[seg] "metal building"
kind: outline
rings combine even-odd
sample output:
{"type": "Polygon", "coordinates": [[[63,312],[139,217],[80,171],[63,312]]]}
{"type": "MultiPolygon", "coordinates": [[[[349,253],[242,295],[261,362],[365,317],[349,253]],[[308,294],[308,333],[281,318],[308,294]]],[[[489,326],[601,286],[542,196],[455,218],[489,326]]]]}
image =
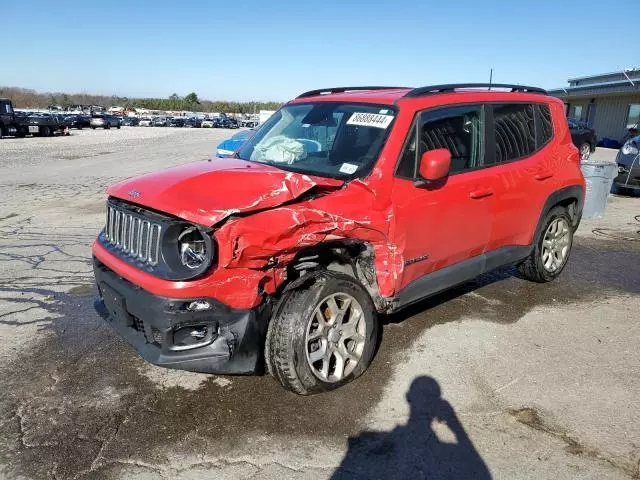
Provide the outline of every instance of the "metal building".
{"type": "Polygon", "coordinates": [[[563,100],[566,105],[567,117],[584,122],[595,129],[599,140],[606,138],[617,140],[623,139],[629,128],[638,128],[640,121],[640,67],[617,72],[607,73],[569,79],[567,87],[549,90],[550,94],[563,100]]]}

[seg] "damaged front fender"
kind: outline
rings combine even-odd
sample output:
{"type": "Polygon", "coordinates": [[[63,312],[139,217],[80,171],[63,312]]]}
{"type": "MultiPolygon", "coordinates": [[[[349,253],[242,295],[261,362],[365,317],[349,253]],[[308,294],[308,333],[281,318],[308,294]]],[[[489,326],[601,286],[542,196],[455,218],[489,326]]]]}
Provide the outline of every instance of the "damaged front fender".
{"type": "Polygon", "coordinates": [[[275,291],[286,279],[286,268],[299,251],[324,242],[352,239],[369,243],[373,248],[377,283],[382,296],[390,296],[394,293],[396,247],[388,242],[389,216],[387,209],[378,209],[378,200],[368,187],[360,181],[352,181],[348,188],[314,199],[275,208],[241,218],[231,219],[214,233],[219,246],[218,267],[232,271],[237,268],[267,271],[272,273],[273,282],[269,282],[266,292],[275,291]]]}

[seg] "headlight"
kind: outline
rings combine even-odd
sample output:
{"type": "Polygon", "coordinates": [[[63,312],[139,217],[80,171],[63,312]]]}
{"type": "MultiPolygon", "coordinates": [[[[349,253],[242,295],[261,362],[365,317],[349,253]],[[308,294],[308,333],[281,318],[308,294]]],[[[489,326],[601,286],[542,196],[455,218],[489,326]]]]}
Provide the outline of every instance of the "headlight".
{"type": "Polygon", "coordinates": [[[215,254],[215,243],[210,232],[195,225],[180,221],[165,224],[161,242],[162,246],[162,264],[156,270],[156,274],[172,280],[184,280],[196,277],[208,270],[214,260],[215,254]]]}
{"type": "Polygon", "coordinates": [[[639,152],[637,145],[631,140],[628,140],[623,146],[621,150],[624,155],[637,155],[639,152]]]}
{"type": "Polygon", "coordinates": [[[179,252],[178,252],[181,264],[191,270],[195,270],[199,268],[207,261],[208,255],[206,241],[200,231],[196,227],[192,226],[186,228],[179,234],[177,243],[179,252]]]}

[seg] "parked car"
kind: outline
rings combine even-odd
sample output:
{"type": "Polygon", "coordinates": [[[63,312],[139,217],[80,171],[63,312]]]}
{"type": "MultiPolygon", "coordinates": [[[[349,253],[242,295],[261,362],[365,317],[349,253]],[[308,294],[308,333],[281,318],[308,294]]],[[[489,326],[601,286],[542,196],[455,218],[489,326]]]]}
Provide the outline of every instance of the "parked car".
{"type": "Polygon", "coordinates": [[[118,129],[121,127],[120,120],[116,117],[112,115],[104,114],[93,114],[90,121],[90,125],[92,129],[100,128],[107,129],[114,127],[118,129]]]}
{"type": "Polygon", "coordinates": [[[68,127],[78,129],[80,130],[84,128],[88,128],[91,126],[90,123],[91,117],[84,115],[76,114],[78,115],[64,115],[64,121],[70,126],[68,127]]]}
{"type": "Polygon", "coordinates": [[[216,123],[216,119],[204,119],[201,123],[201,127],[204,128],[211,128],[215,127],[216,123]]]}
{"type": "Polygon", "coordinates": [[[148,127],[152,126],[153,122],[153,121],[151,118],[147,117],[142,117],[139,122],[139,126],[144,127],[148,127]]]}
{"type": "Polygon", "coordinates": [[[581,160],[587,160],[595,150],[597,141],[596,131],[583,122],[576,120],[568,119],[568,123],[571,134],[572,141],[579,151],[580,152],[581,160]]]}
{"type": "Polygon", "coordinates": [[[202,124],[202,120],[196,117],[192,118],[189,118],[185,120],[184,127],[189,128],[201,128],[202,124]]]}
{"type": "Polygon", "coordinates": [[[168,121],[168,126],[173,127],[183,127],[185,126],[185,122],[183,118],[173,118],[168,121]]]}
{"type": "Polygon", "coordinates": [[[136,117],[131,117],[127,116],[122,119],[121,125],[124,126],[137,126],[140,124],[140,120],[136,117]]]}
{"type": "Polygon", "coordinates": [[[230,138],[225,140],[218,145],[216,151],[216,156],[221,158],[228,157],[232,156],[253,134],[255,130],[251,129],[243,130],[235,134],[230,138]]]}
{"type": "Polygon", "coordinates": [[[152,124],[153,124],[154,127],[166,127],[168,124],[168,122],[166,118],[162,117],[158,117],[154,119],[152,124]]]}
{"type": "Polygon", "coordinates": [[[238,124],[237,120],[226,117],[220,117],[214,120],[214,127],[219,128],[226,128],[235,129],[239,128],[239,124],[238,124]]]}
{"type": "Polygon", "coordinates": [[[523,279],[549,283],[560,275],[569,259],[573,236],[581,218],[585,189],[578,151],[564,141],[569,134],[563,103],[539,88],[511,85],[472,84],[468,85],[434,85],[420,88],[360,87],[316,90],[302,94],[274,113],[232,157],[193,163],[119,182],[108,189],[106,226],[93,245],[94,269],[99,295],[97,310],[148,361],[166,367],[211,373],[254,373],[264,366],[286,388],[299,394],[319,393],[339,387],[362,375],[374,358],[380,334],[379,314],[392,313],[498,267],[517,264],[523,279]]]}
{"type": "Polygon", "coordinates": [[[640,193],[640,136],[635,137],[627,140],[618,152],[616,159],[618,167],[618,174],[613,183],[613,190],[622,193],[640,193]]]}

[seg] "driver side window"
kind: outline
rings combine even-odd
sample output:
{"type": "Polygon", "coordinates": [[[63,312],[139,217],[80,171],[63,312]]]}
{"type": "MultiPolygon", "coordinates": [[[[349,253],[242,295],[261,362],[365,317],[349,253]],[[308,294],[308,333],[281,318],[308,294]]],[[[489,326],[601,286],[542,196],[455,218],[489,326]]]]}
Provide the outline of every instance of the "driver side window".
{"type": "Polygon", "coordinates": [[[418,151],[416,156],[416,132],[415,123],[412,128],[397,169],[397,175],[404,178],[415,178],[416,166],[420,156],[426,151],[443,148],[447,149],[451,154],[451,163],[450,174],[455,174],[478,168],[484,165],[485,138],[485,131],[484,110],[482,105],[463,105],[430,110],[419,114],[417,121],[419,122],[419,140],[418,151]]]}
{"type": "Polygon", "coordinates": [[[481,105],[466,105],[425,112],[421,115],[420,142],[420,155],[426,151],[443,148],[447,149],[451,154],[451,163],[450,174],[460,173],[468,170],[472,170],[483,166],[484,156],[484,113],[481,105]]]}

